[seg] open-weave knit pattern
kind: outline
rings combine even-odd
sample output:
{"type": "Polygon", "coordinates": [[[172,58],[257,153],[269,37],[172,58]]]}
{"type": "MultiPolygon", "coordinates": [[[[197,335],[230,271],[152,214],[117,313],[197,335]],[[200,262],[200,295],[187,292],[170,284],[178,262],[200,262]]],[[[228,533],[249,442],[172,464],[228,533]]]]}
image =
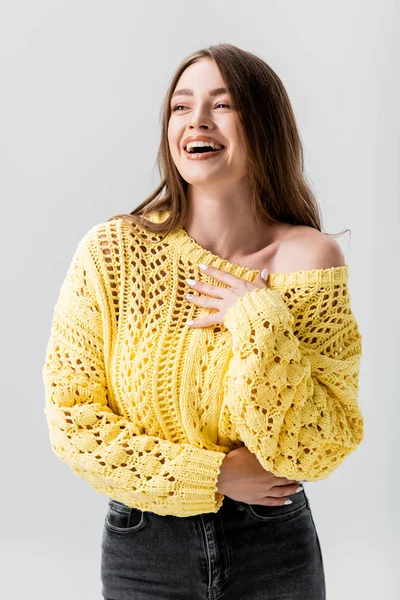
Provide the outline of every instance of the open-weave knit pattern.
{"type": "MultiPolygon", "coordinates": [[[[363,440],[363,416],[357,401],[362,338],[351,309],[348,285],[348,266],[283,273],[269,273],[266,288],[258,288],[237,299],[224,316],[224,324],[198,328],[187,327],[186,320],[210,313],[210,309],[189,304],[184,295],[188,290],[186,277],[225,286],[198,268],[198,262],[212,265],[252,282],[259,271],[232,264],[198,245],[180,226],[165,237],[131,226],[119,218],[93,226],[80,240],[60,290],[53,317],[43,370],[46,397],[45,410],[53,452],[98,492],[135,507],[162,515],[186,516],[218,511],[224,499],[216,484],[222,461],[228,451],[245,444],[267,471],[292,479],[314,481],[326,479],[363,440]]],[[[163,220],[167,214],[152,213],[153,220],[163,220]]]]}

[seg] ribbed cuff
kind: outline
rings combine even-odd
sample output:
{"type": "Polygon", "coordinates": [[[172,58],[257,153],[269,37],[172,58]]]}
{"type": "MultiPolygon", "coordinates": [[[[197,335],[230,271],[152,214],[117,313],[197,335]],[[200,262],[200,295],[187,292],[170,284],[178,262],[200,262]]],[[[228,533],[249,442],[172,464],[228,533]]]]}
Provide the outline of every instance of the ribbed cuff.
{"type": "Polygon", "coordinates": [[[253,327],[261,326],[267,321],[286,326],[290,325],[294,322],[294,318],[277,290],[272,290],[268,288],[255,288],[244,295],[238,298],[225,314],[223,320],[224,324],[232,334],[244,335],[247,340],[253,327]]]}
{"type": "Polygon", "coordinates": [[[184,464],[175,466],[173,470],[174,474],[182,481],[182,491],[176,495],[181,497],[179,509],[183,516],[190,516],[203,513],[218,512],[225,496],[217,491],[217,482],[222,463],[226,456],[226,453],[198,448],[186,445],[184,456],[180,455],[184,464]]]}

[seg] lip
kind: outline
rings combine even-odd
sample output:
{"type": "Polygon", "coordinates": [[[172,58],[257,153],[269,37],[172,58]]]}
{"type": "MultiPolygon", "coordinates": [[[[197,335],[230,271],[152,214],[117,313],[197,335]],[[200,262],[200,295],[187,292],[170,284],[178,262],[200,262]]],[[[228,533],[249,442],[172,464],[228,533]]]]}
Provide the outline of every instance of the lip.
{"type": "Polygon", "coordinates": [[[224,146],[219,140],[213,137],[204,135],[198,135],[196,136],[189,136],[184,139],[182,143],[182,149],[185,149],[186,146],[189,142],[196,141],[212,142],[219,145],[224,146]]]}
{"type": "Polygon", "coordinates": [[[207,160],[216,158],[219,154],[223,153],[226,149],[225,147],[218,151],[209,152],[205,153],[191,153],[187,152],[184,148],[184,154],[187,159],[192,160],[198,161],[201,160],[207,160]]]}

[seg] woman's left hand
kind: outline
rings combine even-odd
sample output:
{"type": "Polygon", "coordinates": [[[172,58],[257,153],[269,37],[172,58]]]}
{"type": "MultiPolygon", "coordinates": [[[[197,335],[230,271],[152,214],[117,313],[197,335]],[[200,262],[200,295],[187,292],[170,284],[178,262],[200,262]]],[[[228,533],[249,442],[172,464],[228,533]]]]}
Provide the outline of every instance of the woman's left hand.
{"type": "Polygon", "coordinates": [[[209,284],[195,280],[187,279],[188,284],[195,290],[201,293],[207,294],[207,297],[193,295],[187,300],[197,306],[213,309],[217,309],[219,311],[209,315],[201,317],[193,321],[188,321],[186,324],[192,327],[204,327],[220,323],[223,324],[223,317],[237,299],[253,289],[267,287],[266,281],[261,276],[262,273],[267,279],[268,273],[267,268],[257,274],[256,279],[252,282],[242,279],[208,264],[206,271],[203,269],[207,274],[230,287],[226,288],[209,284]],[[189,282],[194,282],[193,286],[189,282]]]}

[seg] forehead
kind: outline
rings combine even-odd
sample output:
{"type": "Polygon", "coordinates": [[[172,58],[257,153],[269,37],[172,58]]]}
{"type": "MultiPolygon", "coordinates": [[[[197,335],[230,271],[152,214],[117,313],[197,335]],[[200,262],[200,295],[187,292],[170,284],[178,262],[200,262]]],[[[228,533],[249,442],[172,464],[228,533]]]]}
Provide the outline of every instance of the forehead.
{"type": "Polygon", "coordinates": [[[218,67],[214,60],[207,59],[201,59],[187,68],[180,76],[176,84],[171,97],[177,96],[179,91],[181,95],[191,96],[199,93],[203,94],[218,95],[224,93],[229,93],[227,86],[221,75],[218,67]]]}

